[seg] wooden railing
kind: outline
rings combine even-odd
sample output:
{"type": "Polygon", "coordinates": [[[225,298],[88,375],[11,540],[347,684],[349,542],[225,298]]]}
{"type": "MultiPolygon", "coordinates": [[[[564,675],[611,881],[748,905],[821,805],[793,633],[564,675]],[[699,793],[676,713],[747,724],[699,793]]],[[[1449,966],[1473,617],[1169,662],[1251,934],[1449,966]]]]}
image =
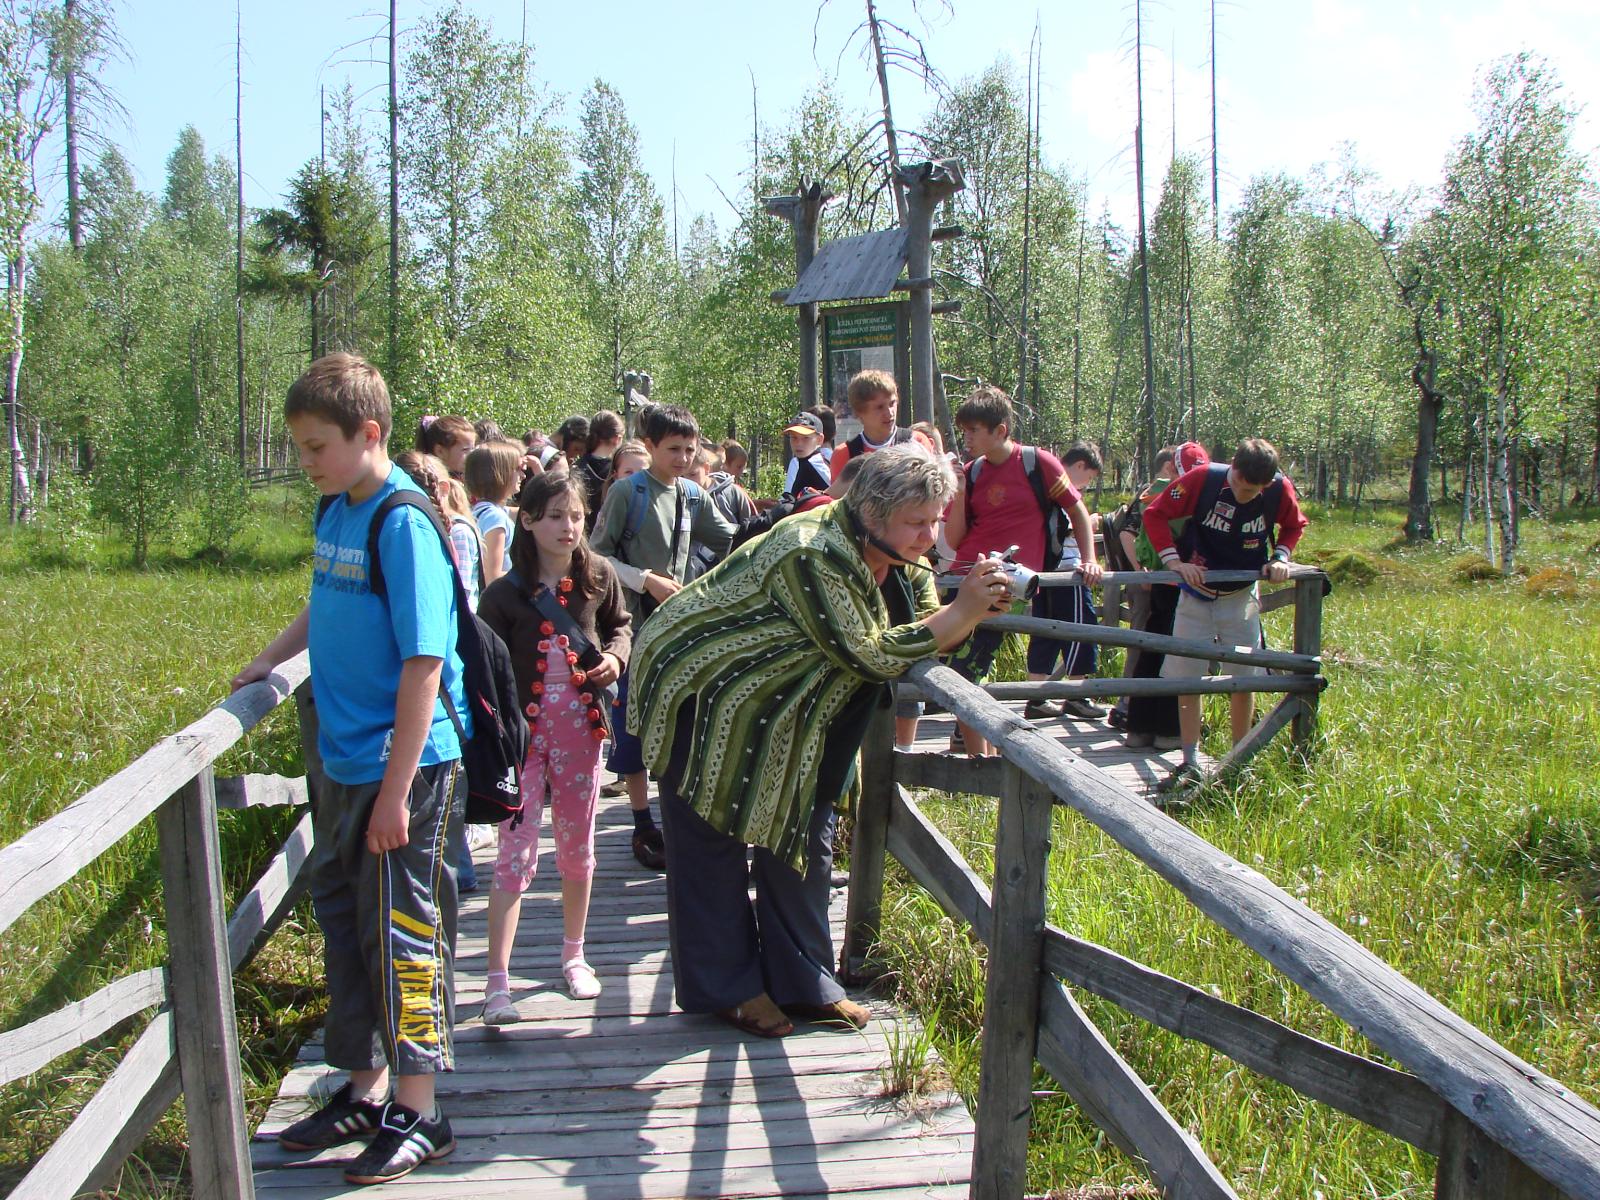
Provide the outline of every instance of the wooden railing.
{"type": "Polygon", "coordinates": [[[116,1068],[58,1139],[10,1193],[11,1200],[60,1200],[103,1185],[179,1096],[185,1096],[190,1169],[196,1197],[253,1198],[231,974],[258,952],[303,891],[298,877],[311,847],[311,816],[305,815],[231,916],[225,912],[216,809],[306,801],[304,780],[262,776],[218,780],[213,764],[303,683],[309,670],[304,653],[280,667],[271,679],[243,689],[0,851],[0,934],[153,815],[156,823],[166,919],[168,964],[117,979],[88,997],[0,1036],[0,1086],[24,1077],[152,1008],[156,1009],[116,1068]]]}
{"type": "MultiPolygon", "coordinates": [[[[875,973],[886,856],[892,854],[947,913],[969,925],[988,950],[972,1196],[981,1200],[1015,1200],[1023,1195],[1034,1061],[1042,1065],[1113,1143],[1141,1163],[1167,1197],[1234,1197],[1229,1182],[1087,1017],[1067,986],[1080,988],[1437,1157],[1438,1200],[1600,1198],[1600,1111],[1481,1032],[1298,900],[1056,743],[1052,738],[943,665],[928,660],[910,669],[906,680],[996,745],[999,757],[967,762],[894,750],[892,712],[876,714],[862,753],[862,795],[853,835],[844,960],[847,972],[862,978],[875,973]],[[1339,1049],[1046,923],[1046,893],[1052,812],[1057,804],[1073,809],[1175,887],[1196,908],[1278,969],[1406,1069],[1401,1071],[1339,1049]],[[908,789],[919,786],[998,797],[992,890],[922,812],[908,789]]],[[[1293,722],[1302,745],[1314,734],[1322,587],[1320,573],[1301,569],[1292,586],[1296,652],[1273,679],[1286,698],[1251,733],[1293,722]]],[[[1129,644],[1129,630],[1071,627],[1075,635],[1106,644],[1129,644]]],[[[1011,627],[1038,633],[1046,623],[1010,620],[1011,627]]],[[[1238,658],[1198,646],[1193,656],[1238,658]]],[[[1180,654],[1170,638],[1151,646],[1180,654]]]]}

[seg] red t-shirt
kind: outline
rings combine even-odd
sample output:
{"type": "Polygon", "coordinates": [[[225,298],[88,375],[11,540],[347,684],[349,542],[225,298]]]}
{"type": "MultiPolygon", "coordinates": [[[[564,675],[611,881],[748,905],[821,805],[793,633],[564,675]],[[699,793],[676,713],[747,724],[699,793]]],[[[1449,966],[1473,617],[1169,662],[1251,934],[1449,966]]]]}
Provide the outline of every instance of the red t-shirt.
{"type": "MultiPolygon", "coordinates": [[[[975,485],[969,485],[966,499],[967,531],[956,551],[955,570],[963,571],[984,554],[1004,551],[1014,544],[1019,547],[1017,560],[1034,571],[1043,571],[1047,542],[1045,516],[1040,510],[1035,492],[1022,464],[1021,446],[1014,446],[1011,456],[998,467],[985,459],[979,468],[975,485]]],[[[1043,448],[1035,450],[1038,468],[1047,496],[1064,511],[1081,501],[1081,494],[1070,484],[1059,459],[1043,448]]],[[[970,481],[972,467],[967,468],[970,481]]]]}

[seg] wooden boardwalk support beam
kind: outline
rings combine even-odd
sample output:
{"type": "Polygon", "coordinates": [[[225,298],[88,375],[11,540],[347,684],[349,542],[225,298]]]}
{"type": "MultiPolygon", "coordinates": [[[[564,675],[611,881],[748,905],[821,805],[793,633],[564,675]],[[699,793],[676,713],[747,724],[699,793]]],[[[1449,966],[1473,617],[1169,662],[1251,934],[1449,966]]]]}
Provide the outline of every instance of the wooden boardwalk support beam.
{"type": "Polygon", "coordinates": [[[1005,764],[995,843],[995,882],[985,982],[983,1022],[983,1059],[978,1096],[979,1124],[973,1162],[973,1200],[1020,1200],[1025,1195],[1027,1144],[1031,1126],[1033,1066],[1038,1046],[1040,976],[1053,797],[1049,791],[1010,763],[1005,764]]]}
{"type": "MultiPolygon", "coordinates": [[[[1295,601],[1293,644],[1295,653],[1313,657],[1321,657],[1321,613],[1325,579],[1321,577],[1299,579],[1294,585],[1295,601]]],[[[1316,732],[1319,699],[1315,693],[1303,698],[1295,717],[1292,735],[1294,745],[1304,755],[1311,751],[1316,732]]]]}
{"type": "Polygon", "coordinates": [[[850,980],[865,980],[871,973],[867,958],[879,934],[885,862],[885,839],[894,787],[894,720],[892,708],[874,708],[871,713],[861,755],[861,795],[851,836],[850,880],[844,938],[840,953],[841,971],[850,980]]]}
{"type": "Polygon", "coordinates": [[[170,988],[190,1147],[190,1167],[196,1195],[212,1200],[251,1200],[253,1193],[230,962],[227,943],[215,796],[209,766],[157,811],[170,967],[170,988]]]}

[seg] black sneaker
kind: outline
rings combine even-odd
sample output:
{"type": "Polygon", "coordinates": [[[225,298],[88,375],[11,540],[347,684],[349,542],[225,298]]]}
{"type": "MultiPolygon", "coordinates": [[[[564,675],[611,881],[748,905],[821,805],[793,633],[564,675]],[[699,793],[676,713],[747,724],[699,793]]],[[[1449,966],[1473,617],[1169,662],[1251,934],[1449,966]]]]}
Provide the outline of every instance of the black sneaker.
{"type": "Polygon", "coordinates": [[[384,1110],[376,1135],[367,1147],[344,1172],[346,1182],[361,1185],[378,1184],[403,1177],[425,1162],[443,1159],[455,1150],[455,1143],[448,1120],[441,1113],[436,1121],[426,1120],[413,1110],[391,1101],[384,1110]]]}
{"type": "Polygon", "coordinates": [[[648,870],[664,871],[666,867],[663,836],[658,827],[652,826],[644,829],[636,828],[632,840],[632,850],[637,861],[648,870]]]}
{"type": "Polygon", "coordinates": [[[1024,716],[1028,719],[1051,719],[1061,717],[1065,710],[1062,702],[1045,700],[1028,702],[1024,709],[1024,716]]]}
{"type": "Polygon", "coordinates": [[[283,1129],[278,1136],[279,1145],[290,1151],[314,1151],[370,1135],[377,1129],[384,1110],[383,1104],[364,1099],[353,1099],[351,1085],[347,1082],[317,1111],[283,1129]]]}
{"type": "Polygon", "coordinates": [[[1204,773],[1198,765],[1185,761],[1179,764],[1167,777],[1156,784],[1154,789],[1157,794],[1169,794],[1182,791],[1204,782],[1204,773]]]}
{"type": "Polygon", "coordinates": [[[1100,721],[1108,714],[1106,709],[1093,703],[1087,699],[1074,697],[1062,701],[1062,708],[1064,716],[1083,720],[1100,721]]]}

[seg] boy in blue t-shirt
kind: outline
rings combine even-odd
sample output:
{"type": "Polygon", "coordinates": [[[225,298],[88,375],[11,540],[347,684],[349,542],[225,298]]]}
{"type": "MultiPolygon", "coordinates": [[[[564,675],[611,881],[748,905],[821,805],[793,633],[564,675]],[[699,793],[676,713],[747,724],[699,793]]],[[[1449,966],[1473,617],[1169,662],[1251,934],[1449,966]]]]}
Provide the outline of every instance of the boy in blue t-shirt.
{"type": "Polygon", "coordinates": [[[403,505],[386,513],[377,541],[386,596],[373,595],[368,582],[367,543],[372,517],[383,498],[396,490],[420,490],[386,455],[392,410],[380,372],[356,355],[337,353],[321,357],[290,387],[284,410],[304,471],[329,503],[317,520],[311,592],[307,606],[232,682],[235,688],[266,678],[278,664],[309,647],[319,769],[308,760],[315,799],[310,891],[323,932],[329,1005],[325,1036],[325,1060],[350,1078],[318,1111],[282,1130],[278,1140],[287,1149],[311,1151],[370,1135],[372,1141],[344,1170],[347,1181],[364,1185],[394,1179],[455,1149],[451,1128],[434,1103],[434,1075],[452,1069],[453,969],[458,894],[445,846],[452,827],[462,821],[465,789],[460,742],[440,694],[448,694],[463,721],[469,721],[456,642],[455,571],[427,514],[403,505]]]}

